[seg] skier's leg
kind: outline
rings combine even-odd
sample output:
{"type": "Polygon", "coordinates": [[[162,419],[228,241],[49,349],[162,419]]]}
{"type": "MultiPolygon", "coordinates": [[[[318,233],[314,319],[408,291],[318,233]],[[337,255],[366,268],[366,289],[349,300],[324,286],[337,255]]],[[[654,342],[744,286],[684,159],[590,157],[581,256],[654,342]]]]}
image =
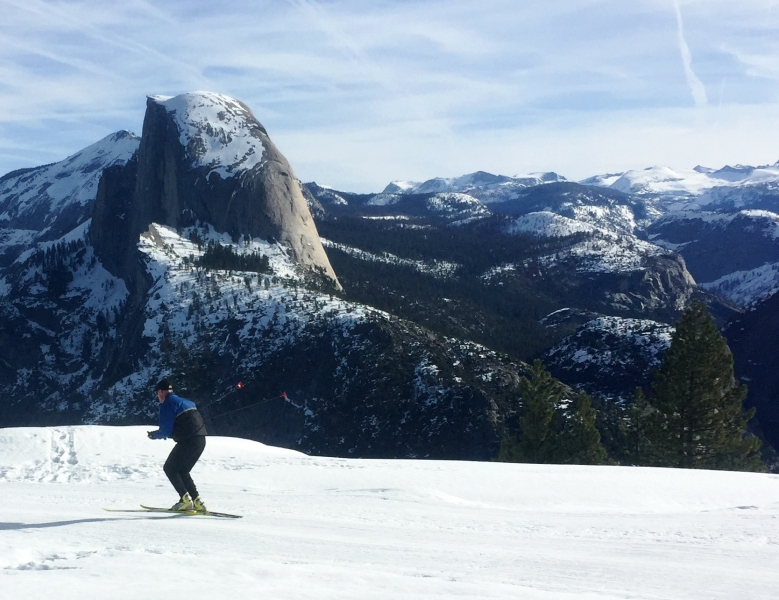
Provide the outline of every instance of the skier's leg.
{"type": "Polygon", "coordinates": [[[183,484],[193,500],[199,496],[196,486],[190,475],[191,470],[199,459],[203,452],[206,444],[206,440],[205,436],[196,436],[186,440],[188,450],[186,458],[187,460],[182,464],[182,468],[179,472],[183,484]]]}
{"type": "Polygon", "coordinates": [[[180,473],[182,469],[182,463],[186,456],[186,446],[183,447],[181,443],[177,443],[174,447],[166,461],[163,468],[165,473],[180,497],[187,493],[187,489],[180,473]]]}

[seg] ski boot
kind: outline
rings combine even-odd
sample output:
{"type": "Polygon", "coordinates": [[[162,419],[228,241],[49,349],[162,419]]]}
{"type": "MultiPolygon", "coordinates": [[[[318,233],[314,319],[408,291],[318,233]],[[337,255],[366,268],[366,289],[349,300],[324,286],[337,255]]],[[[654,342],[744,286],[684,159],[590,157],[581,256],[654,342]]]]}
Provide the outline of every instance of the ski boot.
{"type": "Polygon", "coordinates": [[[192,502],[193,506],[192,510],[199,512],[203,512],[203,513],[207,512],[207,508],[199,494],[192,502]]]}
{"type": "Polygon", "coordinates": [[[187,512],[195,510],[194,505],[188,493],[185,493],[181,498],[181,500],[172,506],[169,510],[174,511],[187,512]]]}

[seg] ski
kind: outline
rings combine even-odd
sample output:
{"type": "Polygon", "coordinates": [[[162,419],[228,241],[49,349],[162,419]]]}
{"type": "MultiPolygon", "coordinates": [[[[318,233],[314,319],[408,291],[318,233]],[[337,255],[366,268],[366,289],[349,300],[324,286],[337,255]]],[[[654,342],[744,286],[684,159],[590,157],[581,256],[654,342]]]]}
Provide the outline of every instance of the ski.
{"type": "Polygon", "coordinates": [[[210,511],[203,512],[189,511],[174,511],[169,509],[156,507],[147,507],[141,504],[142,508],[138,509],[119,509],[103,508],[104,511],[111,512],[134,513],[163,513],[180,516],[208,516],[220,518],[231,518],[233,519],[242,518],[242,515],[237,515],[226,513],[210,511]]]}
{"type": "Polygon", "coordinates": [[[156,512],[188,515],[197,516],[210,516],[224,518],[242,518],[242,515],[236,515],[227,513],[210,511],[199,512],[197,511],[176,511],[164,508],[141,505],[142,509],[151,512],[156,512]]]}

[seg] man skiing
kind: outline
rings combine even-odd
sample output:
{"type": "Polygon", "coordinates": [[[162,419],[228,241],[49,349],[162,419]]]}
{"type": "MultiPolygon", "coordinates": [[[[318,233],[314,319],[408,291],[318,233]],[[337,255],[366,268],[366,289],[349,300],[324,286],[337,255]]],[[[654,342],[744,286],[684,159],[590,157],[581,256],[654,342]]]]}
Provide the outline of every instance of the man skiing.
{"type": "Polygon", "coordinates": [[[204,422],[194,402],[180,397],[173,393],[173,386],[168,379],[164,378],[156,385],[156,393],[159,403],[159,430],[147,432],[150,439],[159,439],[172,438],[176,443],[164,465],[164,471],[180,497],[180,501],[172,506],[170,510],[189,512],[207,512],[206,508],[189,473],[200,457],[205,447],[207,434],[204,422]]]}

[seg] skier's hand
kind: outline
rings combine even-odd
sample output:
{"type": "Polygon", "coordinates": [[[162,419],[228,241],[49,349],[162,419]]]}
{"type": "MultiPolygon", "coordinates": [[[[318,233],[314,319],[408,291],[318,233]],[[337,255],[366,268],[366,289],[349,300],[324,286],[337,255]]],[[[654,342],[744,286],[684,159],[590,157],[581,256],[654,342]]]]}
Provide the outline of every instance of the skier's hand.
{"type": "Polygon", "coordinates": [[[150,439],[156,439],[154,436],[154,434],[157,432],[155,431],[148,431],[147,433],[147,437],[150,439]]]}

